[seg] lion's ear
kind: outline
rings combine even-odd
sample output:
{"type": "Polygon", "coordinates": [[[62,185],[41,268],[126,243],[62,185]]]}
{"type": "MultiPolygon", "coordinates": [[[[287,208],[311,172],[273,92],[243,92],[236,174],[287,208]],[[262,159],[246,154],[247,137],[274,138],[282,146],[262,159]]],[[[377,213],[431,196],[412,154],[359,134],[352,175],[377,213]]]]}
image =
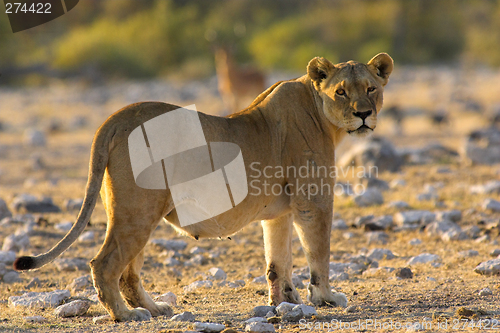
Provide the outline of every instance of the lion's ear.
{"type": "Polygon", "coordinates": [[[318,88],[321,82],[331,74],[332,74],[335,67],[331,62],[326,59],[322,57],[314,57],[308,64],[307,68],[307,72],[310,77],[315,83],[318,88]]]}
{"type": "Polygon", "coordinates": [[[387,53],[379,53],[370,60],[367,65],[377,76],[381,78],[382,83],[384,86],[388,83],[389,77],[393,70],[394,65],[393,60],[387,53]]]}

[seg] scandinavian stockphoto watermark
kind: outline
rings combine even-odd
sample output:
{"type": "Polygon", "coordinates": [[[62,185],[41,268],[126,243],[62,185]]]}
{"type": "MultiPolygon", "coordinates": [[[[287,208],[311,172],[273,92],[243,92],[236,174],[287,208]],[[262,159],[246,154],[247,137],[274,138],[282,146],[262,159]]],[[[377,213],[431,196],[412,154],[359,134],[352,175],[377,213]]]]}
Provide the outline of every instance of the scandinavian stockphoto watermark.
{"type": "Polygon", "coordinates": [[[132,131],[128,140],[130,160],[135,181],[138,186],[147,189],[166,189],[168,184],[181,226],[186,226],[212,218],[231,209],[244,200],[248,193],[247,179],[243,157],[239,146],[229,142],[207,142],[203,130],[195,104],[186,107],[176,109],[158,116],[143,123],[132,131]]]}

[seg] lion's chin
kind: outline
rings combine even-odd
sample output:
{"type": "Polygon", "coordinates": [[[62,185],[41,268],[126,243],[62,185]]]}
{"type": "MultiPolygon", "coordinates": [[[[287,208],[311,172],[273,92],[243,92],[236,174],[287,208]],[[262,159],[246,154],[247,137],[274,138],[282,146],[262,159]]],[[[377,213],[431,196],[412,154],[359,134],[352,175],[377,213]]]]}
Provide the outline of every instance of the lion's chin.
{"type": "Polygon", "coordinates": [[[352,136],[358,138],[364,138],[370,136],[373,132],[374,128],[371,128],[364,124],[358,128],[354,130],[347,130],[347,133],[352,136]]]}

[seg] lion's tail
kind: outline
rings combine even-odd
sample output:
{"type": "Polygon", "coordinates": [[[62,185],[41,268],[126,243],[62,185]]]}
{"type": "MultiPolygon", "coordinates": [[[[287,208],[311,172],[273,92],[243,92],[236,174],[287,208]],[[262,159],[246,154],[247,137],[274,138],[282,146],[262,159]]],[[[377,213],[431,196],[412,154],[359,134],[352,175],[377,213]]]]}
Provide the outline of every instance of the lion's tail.
{"type": "Polygon", "coordinates": [[[16,259],[13,266],[15,270],[30,270],[37,269],[52,261],[65,251],[74,243],[84,230],[90,219],[98,197],[102,183],[105,170],[107,166],[109,153],[109,144],[115,132],[113,125],[108,122],[100,127],[96,133],[91,150],[90,167],[84,201],[78,216],[76,222],[71,229],[60,242],[57,243],[52,249],[45,253],[37,256],[24,256],[16,259]]]}

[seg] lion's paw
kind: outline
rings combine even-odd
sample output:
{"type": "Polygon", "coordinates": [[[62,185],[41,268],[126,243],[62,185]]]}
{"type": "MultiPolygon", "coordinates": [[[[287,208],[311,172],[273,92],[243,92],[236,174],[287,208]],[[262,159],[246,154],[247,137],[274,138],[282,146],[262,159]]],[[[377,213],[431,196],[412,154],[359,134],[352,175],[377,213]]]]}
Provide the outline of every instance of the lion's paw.
{"type": "Polygon", "coordinates": [[[172,308],[165,302],[155,302],[156,308],[157,309],[152,310],[151,313],[153,317],[162,316],[172,317],[174,313],[173,312],[172,308]]]}
{"type": "Polygon", "coordinates": [[[312,287],[310,284],[307,300],[317,306],[325,306],[323,305],[334,306],[347,307],[348,302],[347,298],[344,293],[335,292],[333,293],[329,290],[323,294],[321,294],[318,288],[312,287]]]}
{"type": "Polygon", "coordinates": [[[136,308],[126,312],[121,318],[116,318],[117,321],[145,321],[150,320],[152,316],[149,310],[139,307],[137,308],[136,308]]]}

